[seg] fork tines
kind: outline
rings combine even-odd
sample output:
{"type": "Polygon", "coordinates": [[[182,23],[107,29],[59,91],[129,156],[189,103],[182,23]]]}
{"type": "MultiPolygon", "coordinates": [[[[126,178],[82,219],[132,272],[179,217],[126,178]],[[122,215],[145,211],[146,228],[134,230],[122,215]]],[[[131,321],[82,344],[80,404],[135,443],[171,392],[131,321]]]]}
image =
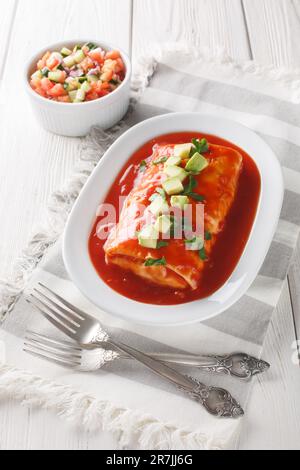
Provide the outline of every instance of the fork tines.
{"type": "Polygon", "coordinates": [[[79,309],[68,302],[41,283],[38,283],[40,289],[34,288],[33,291],[26,300],[38,309],[43,316],[57,328],[75,340],[76,332],[81,325],[85,318],[84,314],[79,309]]]}
{"type": "Polygon", "coordinates": [[[49,338],[43,335],[28,331],[25,337],[24,346],[23,350],[28,353],[34,356],[45,359],[58,365],[70,368],[76,368],[81,365],[82,355],[82,351],[80,347],[73,343],[66,341],[57,341],[53,338],[49,338]]]}

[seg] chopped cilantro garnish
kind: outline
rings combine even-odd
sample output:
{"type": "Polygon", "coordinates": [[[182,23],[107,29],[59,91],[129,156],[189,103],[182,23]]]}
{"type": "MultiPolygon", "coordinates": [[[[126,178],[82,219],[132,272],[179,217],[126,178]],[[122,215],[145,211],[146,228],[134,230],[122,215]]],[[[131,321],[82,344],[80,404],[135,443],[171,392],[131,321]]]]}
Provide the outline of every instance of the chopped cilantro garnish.
{"type": "Polygon", "coordinates": [[[197,238],[195,236],[194,238],[189,240],[185,240],[185,243],[188,244],[192,244],[196,242],[197,238]]]}
{"type": "Polygon", "coordinates": [[[193,139],[192,142],[194,147],[191,150],[190,157],[191,157],[196,153],[198,152],[200,154],[205,153],[209,151],[209,146],[207,140],[204,138],[200,140],[198,139],[193,139]]]}
{"type": "Polygon", "coordinates": [[[207,257],[205,247],[204,247],[200,249],[199,252],[199,256],[202,261],[206,261],[207,259],[207,257]]]}
{"type": "Polygon", "coordinates": [[[157,245],[157,249],[163,248],[168,246],[168,242],[160,240],[161,241],[158,241],[157,245]]]}
{"type": "Polygon", "coordinates": [[[166,156],[162,157],[159,159],[153,162],[153,165],[158,165],[164,163],[169,159],[167,158],[169,157],[166,156]]]}
{"type": "Polygon", "coordinates": [[[145,266],[165,266],[167,263],[165,258],[164,257],[159,259],[148,258],[145,262],[145,266]]]}
{"type": "Polygon", "coordinates": [[[210,241],[212,238],[212,234],[208,231],[206,229],[205,234],[205,239],[206,241],[210,241]]]}
{"type": "Polygon", "coordinates": [[[197,182],[194,176],[190,175],[189,178],[189,182],[187,186],[186,185],[183,194],[188,196],[198,201],[203,201],[204,199],[205,198],[201,195],[193,191],[196,187],[197,186],[197,182]]]}
{"type": "Polygon", "coordinates": [[[147,163],[144,159],[142,162],[141,160],[140,167],[141,168],[139,168],[141,172],[145,172],[147,167],[147,163]]]}
{"type": "Polygon", "coordinates": [[[190,197],[195,200],[198,201],[204,201],[205,197],[204,199],[204,196],[201,195],[196,193],[189,193],[189,197],[190,197]]]}

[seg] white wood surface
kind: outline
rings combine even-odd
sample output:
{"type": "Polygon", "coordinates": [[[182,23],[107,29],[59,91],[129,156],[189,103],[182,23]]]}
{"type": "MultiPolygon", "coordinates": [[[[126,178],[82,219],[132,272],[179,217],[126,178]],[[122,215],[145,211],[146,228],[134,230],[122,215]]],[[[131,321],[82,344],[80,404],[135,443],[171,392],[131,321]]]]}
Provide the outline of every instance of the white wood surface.
{"type": "MultiPolygon", "coordinates": [[[[244,60],[252,58],[264,64],[274,64],[279,67],[300,65],[300,4],[298,0],[85,0],[83,9],[81,0],[11,0],[1,4],[0,29],[0,74],[5,92],[0,95],[0,176],[1,180],[0,215],[2,221],[0,243],[0,276],[7,276],[20,250],[24,247],[32,229],[42,218],[49,195],[63,184],[70,175],[77,156],[78,140],[49,135],[38,127],[32,118],[30,109],[22,93],[21,70],[26,56],[32,51],[63,38],[98,37],[121,46],[136,58],[147,51],[151,44],[177,40],[188,40],[198,45],[225,49],[234,58],[244,60]],[[17,114],[15,109],[23,109],[17,114]]],[[[239,445],[240,449],[300,449],[300,381],[299,366],[292,363],[292,344],[295,339],[295,331],[300,332],[300,298],[299,294],[300,256],[298,252],[282,297],[267,336],[264,355],[273,365],[268,379],[260,377],[254,386],[247,417],[244,421],[239,445]],[[293,294],[291,309],[290,290],[293,294]]],[[[116,443],[111,436],[102,434],[89,435],[60,420],[45,411],[24,409],[18,404],[10,401],[0,403],[0,449],[116,449],[116,443]]]]}

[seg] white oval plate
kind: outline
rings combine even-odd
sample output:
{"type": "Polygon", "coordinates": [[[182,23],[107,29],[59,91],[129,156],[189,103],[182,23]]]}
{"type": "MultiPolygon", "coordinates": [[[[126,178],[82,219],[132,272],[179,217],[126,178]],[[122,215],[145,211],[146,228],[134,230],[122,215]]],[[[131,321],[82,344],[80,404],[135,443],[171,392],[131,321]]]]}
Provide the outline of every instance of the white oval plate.
{"type": "Polygon", "coordinates": [[[280,165],[274,153],[260,137],[247,128],[235,122],[214,116],[197,113],[175,113],[155,117],[142,122],[129,130],[116,141],[105,154],[83,189],[70,215],[64,235],[63,252],[64,261],[70,277],[84,295],[99,307],[113,315],[132,322],[156,325],[178,325],[202,321],[217,315],[229,308],[246,292],[258,274],[269,248],[278,223],[283,200],[283,179],[280,165]],[[89,257],[88,241],[96,216],[96,209],[105,198],[116,177],[132,154],[146,142],[160,135],[184,131],[212,134],[225,139],[239,146],[253,158],[260,172],[262,185],[258,210],[248,242],[238,264],[229,279],[221,288],[208,298],[180,305],[162,306],[144,304],[127,298],[119,294],[106,285],[98,275],[89,257]]]}

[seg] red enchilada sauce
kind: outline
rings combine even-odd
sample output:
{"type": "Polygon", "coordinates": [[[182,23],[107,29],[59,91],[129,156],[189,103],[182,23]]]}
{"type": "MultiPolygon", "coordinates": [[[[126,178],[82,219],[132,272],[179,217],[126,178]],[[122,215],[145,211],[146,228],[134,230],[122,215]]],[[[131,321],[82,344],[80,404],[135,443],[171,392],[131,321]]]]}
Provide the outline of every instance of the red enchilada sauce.
{"type": "Polygon", "coordinates": [[[162,305],[172,305],[184,303],[207,297],[217,291],[228,279],[234,270],[242,254],[249,237],[255,218],[260,194],[261,184],[260,175],[255,163],[248,154],[235,145],[216,136],[201,134],[194,132],[186,132],[160,136],[148,142],[132,155],[114,182],[104,202],[114,205],[118,214],[119,210],[118,204],[120,196],[127,196],[131,191],[138,174],[140,163],[152,154],[154,144],[165,144],[170,143],[177,144],[189,142],[194,138],[207,138],[209,143],[233,148],[243,156],[243,165],[239,180],[235,199],[225,222],[223,230],[219,233],[211,254],[206,264],[200,284],[196,290],[189,289],[181,290],[156,285],[137,276],[130,271],[126,271],[115,265],[106,264],[103,247],[106,240],[99,240],[96,231],[100,218],[95,223],[89,241],[89,251],[92,262],[97,272],[104,282],[116,291],[124,296],[143,303],[162,305]]]}

